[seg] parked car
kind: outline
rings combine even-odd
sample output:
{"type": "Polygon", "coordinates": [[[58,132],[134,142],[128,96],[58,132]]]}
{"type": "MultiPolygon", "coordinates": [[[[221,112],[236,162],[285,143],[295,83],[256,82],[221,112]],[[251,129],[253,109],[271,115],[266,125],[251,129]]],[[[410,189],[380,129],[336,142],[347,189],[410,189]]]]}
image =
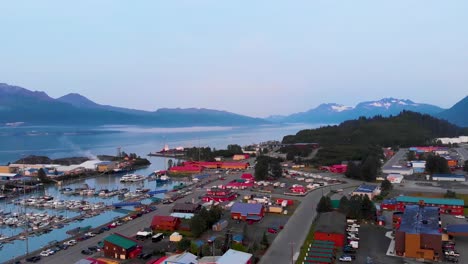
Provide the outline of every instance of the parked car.
{"type": "Polygon", "coordinates": [[[26,259],[27,262],[31,262],[35,263],[41,260],[41,257],[39,256],[32,256],[34,257],[30,257],[26,259]]]}
{"type": "Polygon", "coordinates": [[[456,263],[460,262],[459,261],[458,257],[450,256],[446,256],[445,259],[447,262],[456,263]]]}
{"type": "Polygon", "coordinates": [[[76,245],[77,241],[75,240],[71,240],[64,242],[64,245],[71,246],[72,246],[76,245]]]}
{"type": "Polygon", "coordinates": [[[444,252],[446,256],[450,256],[459,257],[460,255],[457,251],[451,250],[447,251],[444,252]]]}
{"type": "Polygon", "coordinates": [[[339,261],[344,262],[352,262],[352,260],[353,260],[351,256],[345,255],[341,256],[340,255],[339,261]]]}
{"type": "Polygon", "coordinates": [[[81,251],[81,254],[88,255],[92,255],[93,253],[93,252],[87,249],[85,249],[81,251]]]}
{"type": "Polygon", "coordinates": [[[268,228],[268,230],[267,231],[272,234],[277,234],[278,232],[279,231],[275,228],[268,228]]]}
{"type": "Polygon", "coordinates": [[[88,247],[88,250],[94,252],[101,251],[99,250],[101,249],[96,246],[95,246],[88,247]]]}
{"type": "Polygon", "coordinates": [[[467,218],[465,216],[461,215],[455,215],[455,218],[463,219],[467,218]]]}
{"type": "Polygon", "coordinates": [[[151,258],[152,254],[150,253],[141,253],[138,257],[138,258],[142,259],[146,259],[144,260],[151,258]]]}

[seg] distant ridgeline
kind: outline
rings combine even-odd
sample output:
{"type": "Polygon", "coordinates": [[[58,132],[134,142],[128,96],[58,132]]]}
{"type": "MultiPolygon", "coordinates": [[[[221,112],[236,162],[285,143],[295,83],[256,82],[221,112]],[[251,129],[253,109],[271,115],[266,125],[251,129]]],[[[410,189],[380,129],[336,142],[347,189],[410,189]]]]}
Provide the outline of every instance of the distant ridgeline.
{"type": "Polygon", "coordinates": [[[283,138],[283,143],[287,144],[303,142],[307,143],[314,142],[319,143],[323,148],[319,152],[315,160],[317,163],[328,164],[340,163],[344,160],[362,160],[370,154],[376,154],[381,153],[380,147],[408,147],[416,145],[431,145],[435,144],[434,139],[440,137],[456,137],[464,134],[468,134],[468,128],[461,128],[446,121],[435,118],[429,115],[408,111],[404,111],[396,116],[386,117],[376,116],[372,118],[368,118],[362,117],[356,120],[346,121],[337,126],[327,126],[315,129],[300,130],[296,135],[288,135],[283,138]]]}

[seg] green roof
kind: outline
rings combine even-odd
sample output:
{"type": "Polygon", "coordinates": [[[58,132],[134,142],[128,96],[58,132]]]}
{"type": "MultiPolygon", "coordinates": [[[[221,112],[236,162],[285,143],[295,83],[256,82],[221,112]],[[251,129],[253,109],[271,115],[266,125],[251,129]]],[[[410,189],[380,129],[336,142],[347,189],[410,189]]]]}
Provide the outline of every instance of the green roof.
{"type": "Polygon", "coordinates": [[[305,260],[310,261],[322,263],[332,263],[332,259],[330,258],[320,258],[306,257],[305,260]]]}
{"type": "Polygon", "coordinates": [[[333,253],[334,251],[334,249],[330,248],[317,248],[313,247],[309,249],[309,252],[316,252],[329,253],[333,253]]]}
{"type": "Polygon", "coordinates": [[[112,234],[104,239],[106,241],[120,247],[125,249],[129,249],[136,246],[137,244],[135,241],[131,240],[116,234],[112,234]]]}
{"type": "Polygon", "coordinates": [[[326,257],[331,258],[335,255],[334,254],[330,253],[321,253],[313,252],[309,252],[308,255],[308,257],[326,257]]]}
{"type": "Polygon", "coordinates": [[[313,244],[322,244],[333,245],[336,243],[332,241],[319,240],[315,240],[314,239],[313,244]]]}
{"type": "Polygon", "coordinates": [[[340,204],[340,200],[331,200],[331,205],[333,209],[338,209],[340,204]]]}
{"type": "Polygon", "coordinates": [[[423,200],[425,204],[445,205],[460,206],[464,206],[464,200],[459,199],[455,199],[435,198],[420,197],[404,196],[398,196],[396,199],[397,202],[414,203],[419,203],[420,200],[423,200]]]}
{"type": "Polygon", "coordinates": [[[325,248],[334,249],[334,245],[330,244],[313,244],[309,247],[314,248],[325,248]]]}

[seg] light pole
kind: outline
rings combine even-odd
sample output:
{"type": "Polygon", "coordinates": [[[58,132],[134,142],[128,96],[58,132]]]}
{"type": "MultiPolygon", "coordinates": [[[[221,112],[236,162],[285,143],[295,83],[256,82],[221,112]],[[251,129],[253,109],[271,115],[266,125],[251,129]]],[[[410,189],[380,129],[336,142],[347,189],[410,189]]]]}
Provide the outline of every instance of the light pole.
{"type": "Polygon", "coordinates": [[[291,247],[291,264],[294,264],[294,246],[296,243],[294,242],[290,242],[289,244],[291,247]]]}

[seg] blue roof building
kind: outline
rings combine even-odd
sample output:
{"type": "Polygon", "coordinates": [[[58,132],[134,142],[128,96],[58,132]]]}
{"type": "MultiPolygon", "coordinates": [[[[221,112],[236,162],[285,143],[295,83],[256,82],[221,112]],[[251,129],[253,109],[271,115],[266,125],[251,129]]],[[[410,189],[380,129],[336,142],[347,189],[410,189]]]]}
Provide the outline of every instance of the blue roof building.
{"type": "Polygon", "coordinates": [[[399,230],[400,231],[411,234],[441,234],[439,207],[422,206],[418,205],[407,205],[404,213],[403,214],[401,224],[399,230]]]}
{"type": "Polygon", "coordinates": [[[376,195],[380,194],[380,187],[376,185],[373,185],[361,184],[358,188],[353,191],[352,195],[366,195],[370,198],[368,199],[373,199],[375,195],[376,195]]]}
{"type": "Polygon", "coordinates": [[[264,215],[264,211],[265,211],[264,207],[262,204],[254,203],[235,203],[231,208],[231,215],[232,219],[258,221],[262,219],[264,215]]]}

